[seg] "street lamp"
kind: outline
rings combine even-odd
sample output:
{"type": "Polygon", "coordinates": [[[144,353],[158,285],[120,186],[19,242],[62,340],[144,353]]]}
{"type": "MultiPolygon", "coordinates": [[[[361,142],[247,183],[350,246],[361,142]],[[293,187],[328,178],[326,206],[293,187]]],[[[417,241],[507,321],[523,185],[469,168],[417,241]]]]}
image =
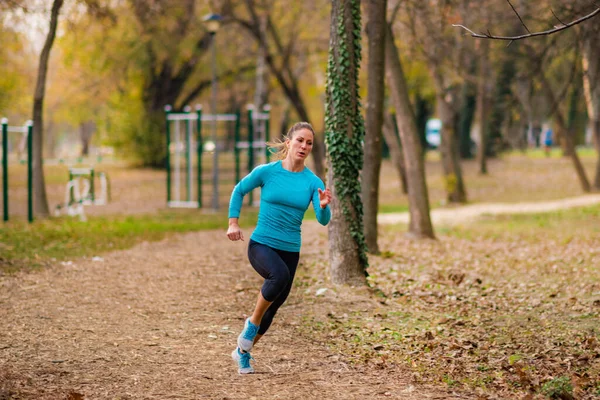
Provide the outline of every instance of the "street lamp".
{"type": "Polygon", "coordinates": [[[203,20],[207,29],[211,36],[211,45],[212,49],[211,53],[212,73],[211,96],[211,112],[213,116],[212,136],[212,140],[215,146],[213,156],[213,190],[212,205],[215,212],[219,207],[219,198],[218,185],[219,181],[218,160],[219,149],[217,141],[217,112],[216,108],[217,94],[217,83],[216,60],[216,51],[215,34],[219,29],[221,24],[222,18],[220,15],[212,13],[205,16],[203,20]]]}

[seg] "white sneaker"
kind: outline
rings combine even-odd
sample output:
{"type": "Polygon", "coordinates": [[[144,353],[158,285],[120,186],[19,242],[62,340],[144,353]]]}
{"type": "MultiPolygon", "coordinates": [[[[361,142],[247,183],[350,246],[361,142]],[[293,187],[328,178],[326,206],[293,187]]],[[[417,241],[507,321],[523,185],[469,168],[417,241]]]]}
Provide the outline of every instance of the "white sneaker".
{"type": "Polygon", "coordinates": [[[250,364],[250,360],[254,360],[250,353],[246,352],[242,353],[238,347],[232,353],[232,359],[237,363],[238,367],[238,374],[250,374],[254,373],[254,368],[250,364]]]}

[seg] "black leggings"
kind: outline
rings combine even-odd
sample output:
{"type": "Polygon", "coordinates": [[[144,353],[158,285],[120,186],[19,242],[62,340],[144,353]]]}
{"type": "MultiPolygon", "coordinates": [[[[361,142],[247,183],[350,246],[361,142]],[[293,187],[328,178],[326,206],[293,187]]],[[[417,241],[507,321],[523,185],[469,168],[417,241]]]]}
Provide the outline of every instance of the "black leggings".
{"type": "Polygon", "coordinates": [[[254,269],[265,279],[261,291],[263,298],[272,303],[265,313],[261,322],[258,334],[262,335],[268,330],[277,311],[287,298],[290,292],[298,263],[299,259],[299,252],[291,252],[275,249],[251,240],[249,240],[248,253],[249,260],[254,269]]]}

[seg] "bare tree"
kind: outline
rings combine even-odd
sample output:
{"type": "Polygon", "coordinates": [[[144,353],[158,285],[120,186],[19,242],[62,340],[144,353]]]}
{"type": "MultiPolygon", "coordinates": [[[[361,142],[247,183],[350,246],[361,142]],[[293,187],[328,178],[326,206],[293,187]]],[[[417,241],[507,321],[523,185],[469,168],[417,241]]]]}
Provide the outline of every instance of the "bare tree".
{"type": "Polygon", "coordinates": [[[79,127],[79,131],[82,148],[81,149],[81,156],[89,156],[89,150],[90,144],[92,137],[96,130],[96,126],[94,121],[86,121],[80,123],[79,127]]]}
{"type": "Polygon", "coordinates": [[[33,115],[33,169],[34,211],[35,215],[39,217],[49,217],[49,210],[43,168],[43,111],[46,81],[48,69],[48,62],[55,37],[60,10],[63,5],[63,0],[53,0],[50,17],[49,29],[40,57],[36,87],[34,92],[33,115]]]}
{"type": "Polygon", "coordinates": [[[382,135],[385,63],[385,33],[387,0],[367,0],[366,5],[368,19],[366,29],[368,40],[368,75],[366,113],[366,129],[364,145],[365,164],[362,174],[362,198],[364,206],[364,220],[365,240],[370,253],[379,254],[377,226],[377,218],[379,199],[379,186],[382,155],[382,135]]]}
{"type": "Polygon", "coordinates": [[[442,122],[440,150],[448,202],[455,203],[463,203],[467,201],[467,197],[460,162],[458,137],[455,124],[460,108],[460,84],[463,80],[458,72],[466,69],[464,63],[467,59],[464,55],[465,49],[458,44],[458,37],[443,27],[448,18],[447,7],[437,7],[429,2],[420,2],[414,6],[414,16],[410,22],[414,40],[417,41],[427,64],[429,73],[436,93],[436,113],[442,122]]]}
{"type": "Polygon", "coordinates": [[[478,144],[476,158],[480,174],[487,174],[487,151],[488,143],[487,136],[488,99],[489,63],[488,59],[489,55],[489,46],[487,42],[484,42],[479,45],[478,53],[479,59],[477,87],[476,113],[478,144]]]}
{"type": "Polygon", "coordinates": [[[553,107],[555,119],[559,130],[558,134],[564,139],[565,153],[572,159],[579,181],[584,192],[589,192],[591,188],[586,173],[575,149],[574,134],[567,124],[562,114],[558,108],[558,104],[559,100],[552,89],[550,84],[545,76],[543,69],[539,75],[542,85],[545,90],[546,94],[550,100],[553,107]]]}
{"type": "Polygon", "coordinates": [[[597,158],[595,175],[593,183],[593,188],[600,191],[600,45],[600,28],[596,25],[590,25],[585,27],[581,36],[583,48],[582,55],[583,83],[584,95],[586,102],[589,123],[588,123],[592,138],[598,154],[597,158]]]}
{"type": "MultiPolygon", "coordinates": [[[[537,36],[544,36],[553,34],[572,27],[596,16],[600,14],[600,7],[590,13],[569,23],[562,23],[557,27],[544,31],[531,33],[524,23],[523,24],[529,33],[515,36],[502,36],[492,35],[489,31],[486,33],[477,33],[463,25],[459,24],[454,24],[451,26],[462,28],[469,32],[472,37],[478,38],[511,41],[515,41],[537,36]]],[[[516,16],[522,21],[521,17],[515,9],[516,16]]]]}
{"type": "Polygon", "coordinates": [[[405,164],[402,149],[396,129],[396,125],[392,114],[388,113],[384,113],[383,134],[385,142],[389,149],[392,162],[398,174],[400,182],[400,189],[403,194],[407,194],[408,192],[406,172],[405,164]]]}
{"type": "MultiPolygon", "coordinates": [[[[276,24],[271,17],[268,8],[261,11],[266,15],[262,16],[254,0],[243,0],[249,15],[248,19],[236,14],[232,11],[229,17],[249,32],[259,44],[271,73],[274,77],[301,120],[311,121],[305,101],[300,91],[299,78],[293,67],[292,53],[297,45],[295,34],[291,36],[289,40],[285,43],[276,24]],[[261,21],[263,17],[266,22],[266,30],[261,30],[261,21]]],[[[325,151],[321,140],[315,140],[312,153],[316,175],[325,177],[324,163],[325,151]]]]}
{"type": "Polygon", "coordinates": [[[421,142],[417,132],[414,113],[410,103],[406,82],[397,48],[395,44],[391,25],[386,24],[387,30],[385,39],[386,47],[386,73],[394,106],[396,110],[396,116],[402,143],[402,148],[405,162],[409,201],[410,222],[409,227],[409,235],[419,238],[434,238],[434,231],[431,223],[429,202],[425,176],[424,160],[422,156],[421,142]]]}

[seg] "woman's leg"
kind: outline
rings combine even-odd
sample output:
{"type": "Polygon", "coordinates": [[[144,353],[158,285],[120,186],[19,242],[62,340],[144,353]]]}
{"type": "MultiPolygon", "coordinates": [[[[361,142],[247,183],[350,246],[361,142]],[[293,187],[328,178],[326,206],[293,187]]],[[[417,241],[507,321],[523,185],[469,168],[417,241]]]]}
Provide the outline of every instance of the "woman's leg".
{"type": "Polygon", "coordinates": [[[268,301],[263,297],[262,292],[259,291],[258,297],[253,314],[250,318],[250,322],[251,322],[255,325],[259,326],[262,320],[265,313],[269,307],[273,302],[268,301]]]}
{"type": "MultiPolygon", "coordinates": [[[[287,265],[289,273],[289,280],[282,292],[279,295],[272,303],[264,313],[262,319],[258,332],[258,336],[262,337],[269,328],[275,315],[280,307],[282,306],[287,299],[293,285],[293,281],[297,267],[299,258],[299,253],[278,251],[282,259],[287,265]]],[[[255,344],[256,342],[258,339],[255,339],[255,344]]]]}
{"type": "Polygon", "coordinates": [[[290,274],[288,265],[282,258],[278,251],[266,246],[251,240],[248,249],[248,256],[252,266],[265,280],[258,296],[252,316],[245,321],[244,328],[238,338],[238,345],[240,349],[247,352],[251,350],[257,335],[264,316],[272,304],[287,287],[290,281],[290,274]]]}

